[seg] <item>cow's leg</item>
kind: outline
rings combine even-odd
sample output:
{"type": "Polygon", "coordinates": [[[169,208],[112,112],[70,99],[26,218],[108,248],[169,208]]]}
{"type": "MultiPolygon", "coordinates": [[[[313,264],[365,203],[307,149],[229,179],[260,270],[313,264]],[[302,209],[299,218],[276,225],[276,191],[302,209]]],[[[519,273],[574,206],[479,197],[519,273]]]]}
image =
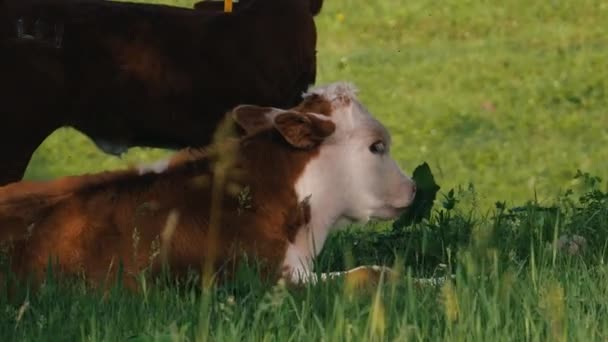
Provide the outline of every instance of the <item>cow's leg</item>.
{"type": "Polygon", "coordinates": [[[0,145],[2,148],[3,160],[0,164],[0,186],[21,180],[27,167],[32,155],[36,149],[46,137],[40,134],[28,134],[26,130],[17,130],[10,132],[0,132],[0,145]]]}
{"type": "MultiPolygon", "coordinates": [[[[11,161],[3,166],[3,170],[0,174],[0,186],[2,186],[14,182],[21,180],[23,173],[25,169],[19,162],[15,162],[11,160],[11,161]]],[[[27,164],[24,165],[27,166],[27,164]]]]}
{"type": "MultiPolygon", "coordinates": [[[[292,273],[290,277],[290,282],[298,285],[311,284],[316,284],[320,281],[325,282],[340,279],[344,279],[346,285],[352,288],[359,288],[369,286],[376,286],[382,278],[386,281],[391,281],[397,279],[398,275],[395,271],[388,267],[384,266],[370,265],[356,267],[347,271],[327,272],[318,274],[314,273],[307,273],[294,276],[292,273]]],[[[448,278],[454,280],[454,275],[447,277],[419,278],[413,279],[414,286],[441,286],[448,278]]]]}
{"type": "Polygon", "coordinates": [[[29,49],[25,46],[8,45],[0,48],[0,117],[2,121],[0,125],[0,145],[2,156],[0,163],[0,186],[12,182],[21,180],[32,154],[45,138],[62,124],[62,116],[65,111],[60,109],[62,94],[61,70],[50,56],[44,54],[44,50],[29,49]]]}
{"type": "Polygon", "coordinates": [[[4,160],[0,174],[0,186],[3,185],[21,180],[28,164],[34,149],[25,148],[24,146],[15,146],[19,144],[14,142],[10,145],[7,143],[0,143],[4,146],[9,147],[10,150],[4,151],[4,160]]]}
{"type": "Polygon", "coordinates": [[[388,267],[372,265],[374,266],[360,266],[346,271],[342,271],[319,273],[318,274],[310,271],[304,270],[304,268],[296,269],[284,274],[284,277],[288,279],[290,283],[302,285],[305,284],[315,284],[320,281],[324,282],[341,278],[345,279],[347,283],[359,286],[365,284],[377,284],[384,273],[385,278],[395,276],[395,272],[388,267]]]}

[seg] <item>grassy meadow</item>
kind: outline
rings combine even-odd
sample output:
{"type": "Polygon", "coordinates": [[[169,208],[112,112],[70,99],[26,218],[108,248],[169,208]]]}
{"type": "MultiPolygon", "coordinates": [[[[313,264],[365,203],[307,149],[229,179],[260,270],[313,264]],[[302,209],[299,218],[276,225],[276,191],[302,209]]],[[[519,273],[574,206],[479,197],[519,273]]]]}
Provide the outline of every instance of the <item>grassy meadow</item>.
{"type": "MultiPolygon", "coordinates": [[[[608,147],[608,2],[600,0],[530,1],[404,1],[326,0],[318,19],[318,84],[344,79],[358,85],[362,102],[390,129],[394,143],[392,153],[404,169],[411,172],[419,163],[428,162],[442,188],[432,218],[409,228],[376,223],[334,234],[317,262],[320,270],[337,270],[367,263],[386,263],[402,271],[399,278],[363,292],[353,292],[339,282],[292,290],[279,285],[261,283],[246,269],[242,280],[203,294],[193,284],[154,284],[141,280],[142,294],[134,295],[117,288],[104,298],[79,283],[57,284],[52,278],[39,293],[30,293],[24,288],[14,300],[0,293],[0,340],[180,341],[184,340],[251,341],[471,340],[478,341],[608,341],[608,267],[605,262],[608,239],[608,147]],[[454,273],[456,279],[441,286],[414,286],[413,277],[441,276],[454,273]]],[[[103,155],[86,137],[70,129],[61,129],[49,137],[33,156],[25,177],[32,180],[116,168],[166,155],[166,151],[136,147],[120,158],[103,155]]],[[[163,1],[189,7],[192,1],[163,1]]]]}

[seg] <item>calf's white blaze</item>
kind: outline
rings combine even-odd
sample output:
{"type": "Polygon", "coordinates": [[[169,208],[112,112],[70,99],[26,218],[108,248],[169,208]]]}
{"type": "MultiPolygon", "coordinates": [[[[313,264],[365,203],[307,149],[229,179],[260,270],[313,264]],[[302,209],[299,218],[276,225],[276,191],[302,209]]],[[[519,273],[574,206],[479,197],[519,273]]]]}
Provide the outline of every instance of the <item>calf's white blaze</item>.
{"type": "Polygon", "coordinates": [[[397,164],[390,156],[390,137],[385,127],[373,117],[355,97],[355,90],[350,84],[337,83],[327,86],[314,88],[307,94],[318,94],[332,103],[332,112],[329,118],[321,115],[319,117],[333,121],[336,126],[335,132],[322,143],[319,155],[308,164],[294,186],[299,200],[310,196],[311,221],[305,226],[300,228],[293,243],[288,246],[283,265],[287,276],[291,281],[298,282],[314,280],[314,276],[311,272],[313,258],[318,255],[332,227],[338,227],[349,222],[367,222],[370,218],[387,219],[395,218],[413,202],[415,194],[415,183],[402,172],[397,164]],[[385,149],[385,153],[375,153],[370,150],[370,146],[381,141],[385,149]]]}

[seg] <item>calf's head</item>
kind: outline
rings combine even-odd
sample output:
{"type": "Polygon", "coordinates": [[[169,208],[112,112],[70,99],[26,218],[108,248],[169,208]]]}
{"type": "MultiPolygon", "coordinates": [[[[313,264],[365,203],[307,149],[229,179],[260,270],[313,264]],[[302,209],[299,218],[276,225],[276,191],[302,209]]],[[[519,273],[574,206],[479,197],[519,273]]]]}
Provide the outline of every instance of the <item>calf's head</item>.
{"type": "Polygon", "coordinates": [[[371,218],[386,219],[395,218],[412,204],[415,195],[416,187],[413,181],[403,173],[395,161],[390,155],[391,147],[391,140],[387,129],[369,113],[356,97],[356,91],[352,85],[341,83],[336,83],[311,89],[305,96],[303,110],[307,109],[306,100],[314,107],[319,107],[319,102],[324,102],[325,113],[336,126],[335,132],[323,143],[318,157],[310,163],[302,178],[297,185],[299,193],[303,195],[322,196],[321,202],[326,202],[316,211],[321,213],[323,209],[334,212],[327,215],[339,213],[337,220],[344,219],[365,222],[371,218]]]}
{"type": "Polygon", "coordinates": [[[290,110],[245,105],[237,107],[233,112],[233,116],[242,128],[249,134],[270,129],[277,130],[288,144],[295,149],[302,149],[314,151],[304,170],[294,185],[299,200],[310,199],[313,220],[324,226],[331,225],[341,221],[354,221],[365,222],[371,218],[386,219],[395,218],[411,205],[415,195],[416,187],[413,181],[403,173],[395,161],[390,155],[391,141],[388,131],[380,122],[376,120],[356,98],[354,87],[345,83],[336,83],[325,86],[314,88],[305,94],[301,104],[290,110]]]}
{"type": "MultiPolygon", "coordinates": [[[[283,275],[292,281],[299,282],[315,278],[310,271],[315,257],[321,250],[331,228],[347,222],[365,222],[371,218],[384,219],[394,219],[412,204],[416,191],[415,183],[402,172],[390,155],[391,143],[390,137],[385,127],[371,115],[357,99],[353,87],[344,83],[336,83],[311,89],[298,106],[289,110],[251,106],[241,106],[236,108],[233,113],[236,120],[247,133],[253,135],[262,131],[276,131],[283,138],[281,144],[293,149],[293,154],[304,155],[308,158],[291,185],[299,203],[309,209],[307,218],[288,245],[282,265],[283,275]]],[[[267,163],[276,163],[270,150],[267,163]]]]}

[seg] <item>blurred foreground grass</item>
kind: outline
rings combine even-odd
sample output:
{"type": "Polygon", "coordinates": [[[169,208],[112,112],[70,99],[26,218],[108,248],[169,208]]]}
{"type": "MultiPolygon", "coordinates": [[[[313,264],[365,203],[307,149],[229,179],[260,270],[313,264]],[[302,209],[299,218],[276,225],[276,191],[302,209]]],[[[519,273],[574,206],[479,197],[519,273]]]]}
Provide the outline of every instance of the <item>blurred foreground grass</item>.
{"type": "MultiPolygon", "coordinates": [[[[608,194],[595,188],[584,193],[582,197],[568,195],[559,198],[559,206],[548,208],[532,204],[519,208],[501,207],[488,217],[470,215],[475,206],[474,193],[466,189],[453,194],[455,205],[436,211],[429,221],[406,229],[387,230],[385,226],[371,226],[343,231],[330,239],[317,263],[318,271],[336,271],[362,264],[392,264],[401,275],[376,287],[355,291],[341,281],[290,289],[281,285],[260,282],[255,269],[244,268],[235,281],[201,292],[196,276],[178,284],[160,279],[139,278],[140,290],[136,295],[115,286],[104,296],[88,287],[83,280],[59,281],[50,276],[40,292],[30,293],[26,287],[18,287],[15,297],[8,299],[0,281],[0,340],[5,341],[75,341],[446,341],[605,341],[608,337],[608,268],[605,262],[608,237],[608,194]],[[414,277],[442,276],[453,273],[456,280],[433,286],[415,286],[414,277]]],[[[0,257],[0,275],[6,270],[0,257]]]]}

